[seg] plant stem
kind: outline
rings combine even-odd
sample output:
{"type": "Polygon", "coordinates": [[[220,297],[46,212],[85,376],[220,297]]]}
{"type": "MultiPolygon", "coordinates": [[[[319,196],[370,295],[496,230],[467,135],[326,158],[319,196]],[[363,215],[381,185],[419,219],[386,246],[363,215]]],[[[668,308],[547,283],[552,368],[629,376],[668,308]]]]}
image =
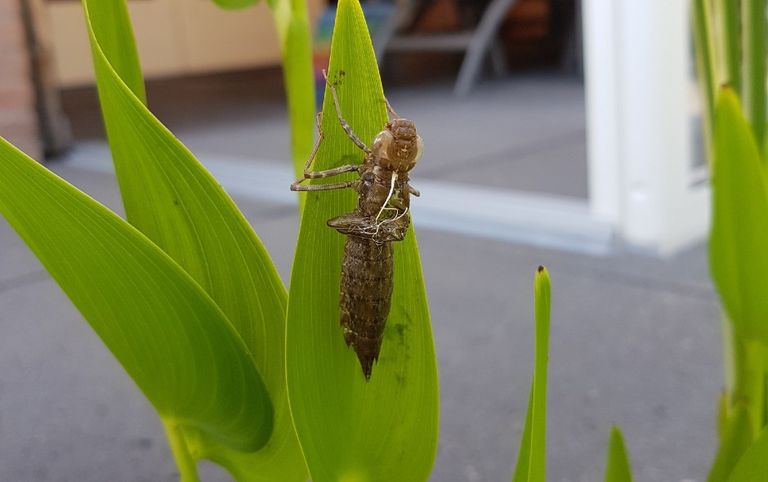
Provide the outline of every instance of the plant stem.
{"type": "Polygon", "coordinates": [[[741,0],[742,16],[744,58],[743,65],[743,84],[742,99],[746,114],[752,126],[758,146],[762,153],[764,149],[766,118],[766,0],[741,0]]]}
{"type": "Polygon", "coordinates": [[[733,387],[730,394],[730,403],[731,407],[741,404],[747,409],[753,429],[753,434],[759,434],[765,422],[764,418],[765,388],[765,373],[763,356],[765,349],[762,343],[758,341],[745,339],[736,333],[732,333],[732,337],[733,387]]]}
{"type": "Polygon", "coordinates": [[[738,2],[733,0],[716,0],[715,5],[716,9],[715,16],[719,23],[719,30],[717,33],[722,39],[720,57],[723,61],[721,66],[724,71],[721,74],[724,83],[729,84],[736,92],[740,92],[741,88],[741,76],[740,59],[741,61],[739,26],[739,15],[738,2]]]}
{"type": "Polygon", "coordinates": [[[712,26],[710,22],[712,15],[709,0],[694,0],[692,8],[693,29],[695,41],[696,62],[700,88],[703,94],[703,114],[702,119],[707,159],[711,164],[713,155],[712,136],[712,131],[714,124],[715,74],[716,61],[714,54],[712,39],[712,26]]]}
{"type": "Polygon", "coordinates": [[[163,420],[165,431],[180,477],[180,482],[199,482],[196,462],[189,450],[184,435],[180,426],[173,420],[163,420]]]}

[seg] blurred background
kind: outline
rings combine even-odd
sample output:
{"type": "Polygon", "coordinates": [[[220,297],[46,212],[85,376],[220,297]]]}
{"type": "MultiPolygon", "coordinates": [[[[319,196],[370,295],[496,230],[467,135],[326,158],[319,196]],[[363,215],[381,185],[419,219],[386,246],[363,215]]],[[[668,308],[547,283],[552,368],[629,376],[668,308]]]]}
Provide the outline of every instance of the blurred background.
{"type": "MultiPolygon", "coordinates": [[[[364,3],[389,100],[401,115],[415,120],[427,148],[411,179],[423,194],[413,206],[432,313],[441,377],[441,439],[433,481],[509,481],[524,420],[533,354],[532,275],[537,264],[547,264],[553,276],[553,314],[550,363],[549,476],[554,482],[599,480],[610,424],[622,425],[638,481],[703,481],[715,448],[715,406],[721,384],[719,309],[708,276],[704,242],[709,220],[709,189],[702,151],[687,2],[612,0],[403,0],[396,3],[364,3]]],[[[0,218],[0,481],[174,481],[175,469],[153,410],[13,231],[0,218]]],[[[292,179],[288,126],[277,36],[265,3],[243,11],[223,11],[208,0],[128,0],[147,82],[150,109],[200,158],[234,197],[270,251],[287,284],[297,229],[295,197],[287,188],[292,179]]],[[[122,213],[99,110],[82,8],[77,0],[3,0],[0,9],[0,134],[94,197],[122,213]]],[[[315,29],[316,71],[326,66],[334,7],[321,0],[308,0],[315,29]]],[[[204,480],[229,480],[216,467],[205,466],[204,480]]]]}

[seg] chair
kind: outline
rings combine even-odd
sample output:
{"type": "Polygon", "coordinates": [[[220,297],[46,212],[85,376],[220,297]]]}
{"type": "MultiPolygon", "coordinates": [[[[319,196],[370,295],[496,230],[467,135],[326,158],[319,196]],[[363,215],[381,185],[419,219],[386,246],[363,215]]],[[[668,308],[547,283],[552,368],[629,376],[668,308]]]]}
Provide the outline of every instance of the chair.
{"type": "Polygon", "coordinates": [[[503,49],[498,39],[498,32],[507,12],[513,7],[517,0],[489,0],[475,28],[457,32],[430,34],[400,34],[405,25],[409,25],[417,14],[418,6],[411,0],[402,0],[398,5],[398,14],[374,39],[376,54],[380,63],[385,55],[392,52],[464,52],[464,58],[454,88],[454,95],[464,96],[471,90],[478,78],[486,56],[490,56],[494,70],[499,76],[506,71],[506,62],[503,49]]]}

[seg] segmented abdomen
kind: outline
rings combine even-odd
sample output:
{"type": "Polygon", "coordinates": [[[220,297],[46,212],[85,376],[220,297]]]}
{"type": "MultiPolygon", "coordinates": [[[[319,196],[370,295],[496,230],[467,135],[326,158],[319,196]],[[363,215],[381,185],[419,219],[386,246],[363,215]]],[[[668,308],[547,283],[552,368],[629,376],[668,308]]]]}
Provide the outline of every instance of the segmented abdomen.
{"type": "Polygon", "coordinates": [[[378,358],[383,337],[385,324],[389,313],[393,286],[393,248],[390,242],[379,244],[369,239],[349,235],[346,240],[344,258],[342,265],[340,303],[340,321],[347,345],[352,346],[357,355],[366,379],[370,378],[373,364],[378,358]]]}

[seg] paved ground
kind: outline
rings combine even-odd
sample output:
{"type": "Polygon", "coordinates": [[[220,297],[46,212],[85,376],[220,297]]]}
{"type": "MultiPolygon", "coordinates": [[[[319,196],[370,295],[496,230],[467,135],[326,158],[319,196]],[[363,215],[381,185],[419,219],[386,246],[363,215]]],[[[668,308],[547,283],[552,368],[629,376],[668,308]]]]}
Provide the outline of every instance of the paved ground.
{"type": "MultiPolygon", "coordinates": [[[[452,96],[452,82],[435,82],[419,87],[387,91],[391,102],[401,115],[414,117],[426,145],[424,160],[415,172],[420,178],[459,181],[472,184],[587,198],[585,113],[583,86],[572,78],[543,73],[530,73],[503,81],[487,82],[462,100],[452,96]]],[[[185,81],[156,81],[149,86],[148,97],[153,110],[194,152],[204,152],[245,159],[282,160],[289,151],[286,117],[281,96],[280,76],[268,71],[199,78],[185,81]]],[[[91,90],[70,92],[65,98],[67,111],[76,117],[75,134],[82,140],[102,139],[103,133],[95,96],[91,90]]]]}
{"type": "MultiPolygon", "coordinates": [[[[590,482],[601,479],[605,443],[611,423],[624,427],[638,482],[703,481],[714,446],[714,410],[721,377],[718,306],[708,279],[703,246],[698,246],[667,260],[617,253],[602,258],[422,229],[419,236],[440,364],[442,408],[440,449],[432,479],[436,482],[504,481],[510,478],[527,398],[532,356],[532,273],[537,264],[547,264],[553,275],[553,312],[550,371],[548,453],[549,481],[590,482]]],[[[175,473],[158,421],[146,401],[7,225],[0,220],[0,481],[172,481],[175,473]]],[[[539,167],[563,165],[583,158],[583,119],[579,127],[579,85],[544,76],[491,85],[474,99],[449,105],[410,91],[391,95],[405,113],[419,102],[435,122],[442,119],[465,136],[445,135],[433,121],[425,122],[440,140],[426,159],[456,168],[425,173],[432,178],[456,176],[478,184],[499,182],[496,171],[518,162],[515,179],[550,179],[544,187],[562,195],[585,195],[585,177],[539,167]],[[463,104],[496,119],[497,133],[479,129],[457,130],[463,120],[445,114],[463,104]],[[460,163],[476,155],[487,176],[460,163]],[[487,91],[512,97],[505,112],[487,91]],[[563,123],[551,122],[554,138],[548,138],[547,118],[565,119],[563,123]],[[520,121],[515,112],[526,112],[530,120],[520,121]],[[544,102],[541,113],[536,111],[535,99],[544,102]]],[[[285,151],[280,116],[262,119],[265,131],[253,128],[254,117],[243,114],[241,130],[218,125],[215,110],[211,114],[207,141],[190,119],[194,113],[176,111],[172,121],[194,149],[215,150],[234,156],[280,159],[285,151]]],[[[296,231],[295,209],[282,204],[236,199],[271,252],[284,280],[288,277],[296,231]]],[[[50,167],[116,210],[120,209],[114,180],[108,175],[86,171],[62,161],[50,167]]],[[[204,467],[204,481],[229,480],[212,466],[204,467]]],[[[536,183],[526,181],[515,187],[533,189],[536,183]]],[[[88,138],[88,128],[82,128],[81,138],[88,138]]]]}

